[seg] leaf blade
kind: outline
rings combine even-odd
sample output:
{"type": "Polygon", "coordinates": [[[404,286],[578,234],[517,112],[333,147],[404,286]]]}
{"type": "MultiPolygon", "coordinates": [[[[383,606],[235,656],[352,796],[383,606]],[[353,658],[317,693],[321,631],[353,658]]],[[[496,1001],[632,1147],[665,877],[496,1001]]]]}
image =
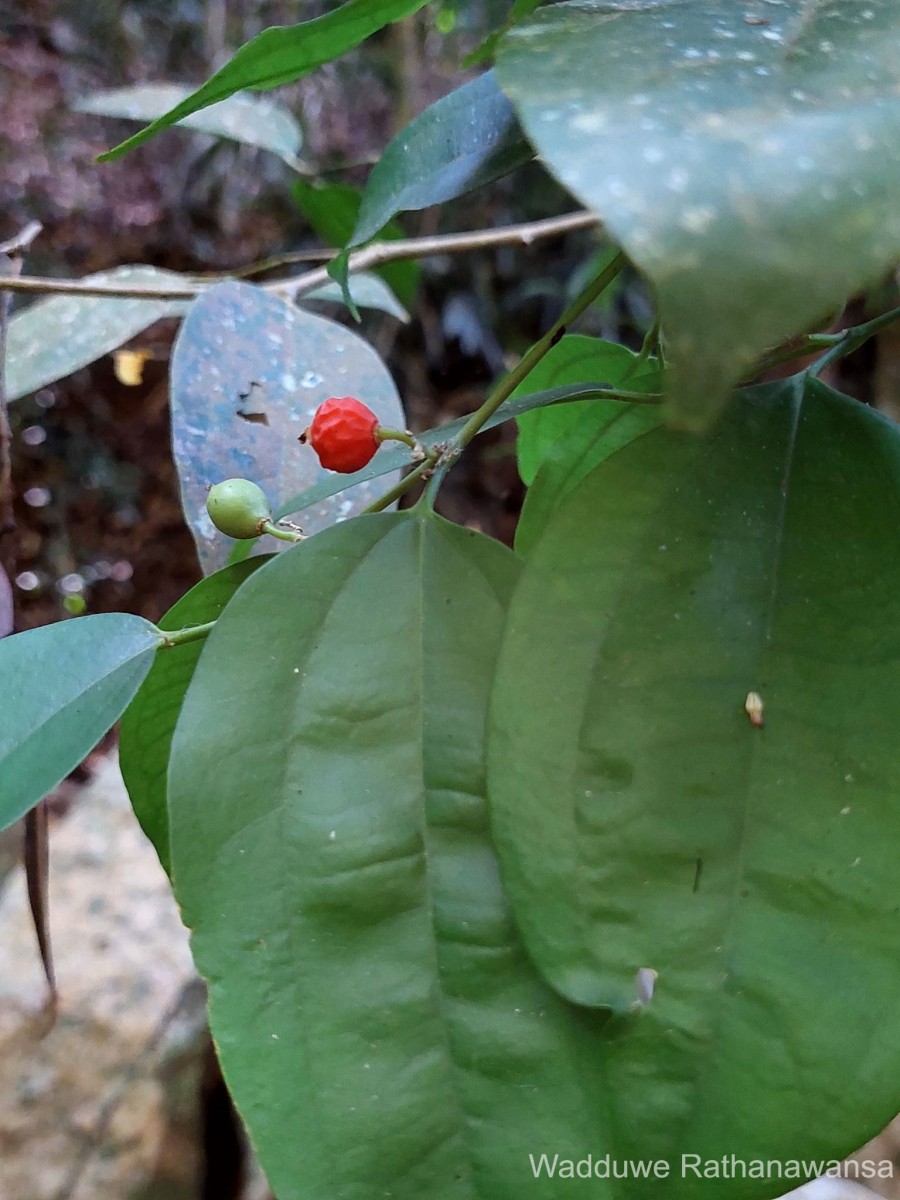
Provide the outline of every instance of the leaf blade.
{"type": "Polygon", "coordinates": [[[12,824],[66,776],[81,761],[119,717],[150,668],[161,639],[154,625],[130,614],[99,614],[48,626],[7,637],[0,644],[0,668],[15,703],[7,702],[0,717],[0,828],[12,824]]]}
{"type": "MultiPolygon", "coordinates": [[[[189,642],[170,649],[158,656],[122,716],[119,735],[119,763],[132,805],[140,825],[154,846],[164,869],[171,875],[166,780],[172,738],[179,714],[203,647],[203,642],[189,642]]],[[[216,620],[242,583],[269,559],[257,556],[206,577],[186,593],[160,620],[158,627],[167,632],[216,620]]]]}
{"type": "Polygon", "coordinates": [[[36,301],[10,319],[8,332],[8,399],[15,400],[69,375],[119,347],[159,319],[179,315],[188,308],[194,285],[182,275],[148,266],[125,266],[86,277],[85,282],[92,283],[185,290],[185,300],[159,300],[155,299],[85,296],[58,296],[36,301]]]}
{"type": "Polygon", "coordinates": [[[900,15],[890,2],[851,10],[832,4],[808,5],[792,0],[760,23],[748,22],[730,3],[608,5],[596,2],[548,7],[503,39],[496,70],[540,153],[566,186],[597,212],[609,231],[655,286],[672,369],[667,373],[668,419],[688,429],[707,429],[735,384],[764,350],[819,321],[895,262],[900,253],[900,218],[893,200],[900,178],[895,66],[900,50],[900,15]],[[828,227],[828,254],[822,254],[822,227],[828,227]]]}
{"type": "MultiPolygon", "coordinates": [[[[267,150],[275,154],[294,169],[299,165],[298,157],[303,143],[302,131],[290,112],[281,105],[261,97],[235,94],[218,103],[186,117],[179,124],[186,129],[267,150]]],[[[157,83],[95,92],[78,100],[74,106],[77,111],[97,115],[143,122],[159,118],[185,101],[192,93],[193,89],[173,83],[157,83]]]]}
{"type": "MultiPolygon", "coordinates": [[[[211,1016],[226,1073],[275,1189],[287,1200],[384,1187],[403,1200],[424,1195],[458,1199],[506,1194],[529,1175],[525,1138],[588,1136],[597,1102],[584,1101],[572,1065],[583,1049],[561,1003],[539,983],[518,948],[486,838],[481,746],[492,649],[515,561],[497,545],[435,519],[383,513],[331,528],[275,561],[236,597],[209,643],[177,730],[170,777],[175,881],[201,969],[211,977],[211,1016]],[[204,799],[204,764],[229,756],[215,822],[204,799]],[[238,651],[243,685],[229,691],[214,723],[204,713],[238,651]],[[291,649],[280,663],[262,648],[274,643],[291,649]],[[260,895],[258,872],[264,862],[269,885],[260,895]],[[251,907],[239,899],[248,886],[256,893],[251,907]],[[321,1134],[325,1127],[341,1131],[330,1145],[321,1134]],[[243,733],[240,761],[235,756],[236,731],[243,733]],[[476,1067],[489,1052],[490,1070],[476,1067]]],[[[582,1200],[597,1192],[578,1180],[571,1189],[582,1200]]]]}
{"type": "Polygon", "coordinates": [[[335,10],[297,25],[267,28],[243,46],[203,85],[169,111],[123,142],[100,156],[100,161],[108,161],[142,144],[157,133],[209,106],[245,89],[266,89],[297,80],[354,47],[380,29],[413,13],[423,6],[424,0],[348,0],[335,10]]]}
{"type": "MultiPolygon", "coordinates": [[[[748,392],[706,441],[658,429],[612,457],[565,499],[532,552],[512,605],[492,704],[489,769],[495,835],[507,887],[530,954],[559,991],[586,1004],[625,1006],[639,966],[659,971],[654,999],[609,1045],[608,1070],[618,1154],[668,1158],[674,1165],[685,1145],[710,1160],[732,1152],[745,1159],[836,1159],[871,1136],[897,1104],[896,1063],[874,1063],[864,1050],[899,983],[893,953],[898,921],[889,901],[891,806],[885,802],[898,785],[892,730],[900,705],[895,593],[885,570],[881,539],[900,498],[900,437],[886,421],[815,383],[800,379],[748,392]],[[765,728],[754,728],[743,708],[751,688],[764,697],[765,728]],[[851,933],[862,922],[867,932],[844,957],[851,933]],[[841,982],[826,995],[816,981],[835,975],[841,982]],[[849,1097],[845,1079],[859,1069],[864,1076],[849,1097]],[[837,1060],[828,1048],[854,1027],[837,1060]]],[[[681,1177],[674,1195],[698,1195],[703,1185],[681,1177]]],[[[746,1196],[747,1179],[715,1187],[746,1196]]],[[[758,1183],[760,1195],[778,1190],[772,1178],[758,1183]]]]}
{"type": "Polygon", "coordinates": [[[492,71],[485,73],[429,106],[396,135],[373,168],[363,192],[360,211],[347,249],[364,244],[398,213],[440,204],[503,176],[534,156],[519,127],[513,107],[497,85],[492,71]]]}
{"type": "MultiPolygon", "coordinates": [[[[605,379],[613,387],[621,385],[635,391],[653,391],[659,389],[659,372],[654,361],[640,368],[634,378],[630,377],[635,367],[636,355],[622,345],[579,334],[568,334],[554,346],[512,394],[512,398],[568,384],[576,385],[590,379],[605,379]]],[[[551,448],[583,414],[580,405],[559,405],[533,410],[518,419],[517,453],[520,476],[527,485],[531,485],[551,448]]],[[[621,406],[610,400],[604,408],[609,417],[620,411],[621,406]]],[[[591,409],[598,409],[600,404],[594,403],[591,409]]]]}

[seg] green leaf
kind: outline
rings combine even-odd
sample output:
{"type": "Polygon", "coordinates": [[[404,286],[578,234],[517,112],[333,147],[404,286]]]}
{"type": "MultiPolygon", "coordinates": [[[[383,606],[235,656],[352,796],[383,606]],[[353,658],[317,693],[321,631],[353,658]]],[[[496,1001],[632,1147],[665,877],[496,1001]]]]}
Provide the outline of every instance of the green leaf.
{"type": "Polygon", "coordinates": [[[161,639],[155,627],[141,618],[126,614],[100,614],[54,624],[11,636],[0,641],[0,674],[6,699],[0,714],[0,830],[20,818],[80,763],[122,713],[149,670],[161,639]]]}
{"type": "MultiPolygon", "coordinates": [[[[642,366],[636,363],[636,355],[624,346],[584,335],[567,335],[548,352],[511,395],[514,398],[568,384],[578,385],[587,380],[604,379],[612,386],[622,385],[633,391],[655,391],[660,387],[659,373],[654,360],[642,366]]],[[[585,415],[583,404],[559,404],[534,410],[519,418],[517,448],[519,472],[524,482],[530,486],[554,443],[585,415]]],[[[590,406],[591,412],[604,421],[622,412],[621,403],[596,401],[590,406]]]]}
{"type": "Polygon", "coordinates": [[[8,332],[7,386],[9,400],[15,400],[69,375],[119,347],[159,319],[183,314],[196,285],[180,274],[147,266],[125,266],[85,277],[84,283],[169,289],[176,293],[183,290],[186,294],[185,300],[132,299],[119,297],[59,296],[36,301],[11,319],[8,332]]]}
{"type": "MultiPolygon", "coordinates": [[[[165,870],[170,874],[170,862],[166,778],[172,737],[185,695],[205,643],[194,641],[172,647],[156,657],[150,670],[122,717],[119,742],[119,762],[134,811],[143,830],[154,846],[165,870]]],[[[269,559],[259,556],[218,572],[204,579],[184,595],[159,622],[159,629],[173,631],[217,619],[245,579],[269,559]]]]}
{"type": "Polygon", "coordinates": [[[348,247],[352,248],[368,241],[397,213],[443,203],[505,175],[534,156],[534,152],[523,135],[512,106],[497,85],[493,72],[487,72],[427,107],[393,138],[371,172],[363,194],[359,215],[348,247]]]}
{"type": "Polygon", "coordinates": [[[399,212],[421,209],[447,201],[490,182],[534,158],[534,152],[520,129],[513,107],[498,87],[493,72],[487,72],[427,107],[391,140],[369,176],[354,229],[346,247],[328,268],[334,279],[345,287],[350,251],[372,239],[385,224],[399,212]]]}
{"type": "Polygon", "coordinates": [[[385,26],[402,19],[422,8],[425,0],[348,0],[333,11],[299,24],[267,28],[240,48],[230,60],[196,91],[132,137],[100,156],[100,161],[111,159],[143,143],[160,131],[207,107],[246,89],[265,90],[300,79],[318,67],[345,53],[385,26]]]}
{"type": "MultiPolygon", "coordinates": [[[[377,275],[363,272],[352,276],[349,282],[351,297],[357,306],[380,310],[403,322],[409,322],[409,314],[386,282],[377,275]]],[[[330,282],[304,294],[300,299],[300,304],[305,305],[310,301],[343,304],[344,298],[342,288],[335,282],[330,282]]]]}
{"type": "Polygon", "coordinates": [[[515,550],[524,557],[528,557],[549,519],[561,502],[578,483],[614,453],[659,425],[662,412],[658,406],[630,404],[595,403],[581,406],[580,413],[563,434],[549,446],[533,483],[528,489],[516,529],[515,550]]]}
{"type": "MultiPolygon", "coordinates": [[[[237,94],[179,121],[185,128],[267,150],[277,155],[293,168],[300,167],[298,158],[303,142],[302,131],[291,113],[281,105],[266,98],[237,94]]],[[[191,96],[193,89],[170,83],[136,85],[128,88],[96,92],[78,101],[74,106],[76,110],[97,115],[147,122],[159,118],[191,96]]]]}
{"type": "MultiPolygon", "coordinates": [[[[290,497],[275,512],[276,519],[298,513],[357,484],[382,476],[409,463],[409,451],[404,447],[389,448],[385,446],[368,466],[357,472],[345,476],[331,475],[318,484],[290,497]]],[[[491,429],[526,412],[548,405],[589,401],[598,402],[606,400],[601,383],[564,386],[507,400],[484,425],[481,432],[491,429]]],[[[423,446],[430,448],[453,439],[462,429],[469,417],[463,417],[416,436],[423,446]]],[[[623,407],[624,401],[618,401],[619,406],[623,407]]]]}
{"type": "MultiPolygon", "coordinates": [[[[200,970],[210,981],[210,1020],[227,1079],[279,1200],[391,1194],[397,1200],[487,1200],[525,1194],[533,1182],[527,1154],[537,1147],[591,1143],[601,1102],[583,1098],[581,1067],[590,1062],[589,1034],[603,1023],[595,1013],[576,1016],[542,984],[521,950],[504,899],[489,839],[484,794],[483,730],[494,659],[517,563],[500,545],[433,516],[405,513],[363,517],[327,530],[277,560],[243,587],[224,613],[201,659],[176,732],[169,783],[176,888],[200,970]]],[[[575,1181],[566,1192],[581,1200],[598,1195],[593,1184],[575,1181]]]]}
{"type": "MultiPolygon", "coordinates": [[[[342,183],[315,184],[301,178],[292,186],[292,194],[296,203],[312,227],[327,246],[342,246],[350,239],[359,211],[362,195],[361,190],[342,183]]],[[[419,281],[420,267],[414,260],[388,263],[378,268],[377,273],[390,287],[404,306],[409,307],[414,303],[419,281]]],[[[376,233],[379,240],[394,241],[405,237],[404,231],[396,222],[390,221],[376,233]]],[[[364,275],[354,274],[350,295],[361,308],[365,303],[358,294],[357,283],[364,275]]]]}
{"type": "MultiPolygon", "coordinates": [[[[606,1084],[617,1157],[678,1160],[681,1153],[769,1160],[839,1158],[877,1132],[900,1104],[900,971],[896,868],[900,782],[900,567],[891,553],[900,501],[900,431],[873,411],[799,377],[742,394],[707,440],[659,428],[614,455],[567,496],[535,544],[512,602],[491,705],[489,778],[494,834],[515,916],[533,961],[560,993],[585,1005],[624,1007],[641,967],[658,972],[654,997],[637,1017],[610,1035],[606,1084]],[[751,691],[763,698],[765,728],[754,727],[744,708],[751,691]]],[[[770,1178],[719,1180],[704,1194],[740,1197],[781,1193],[785,1184],[770,1178]]],[[[702,1183],[672,1178],[666,1196],[698,1195],[702,1183]]]]}
{"type": "MultiPolygon", "coordinates": [[[[320,404],[329,396],[353,394],[363,399],[387,428],[405,427],[405,417],[390,374],[373,348],[353,331],[319,315],[297,309],[259,287],[228,280],[209,289],[190,307],[176,341],[171,364],[171,405],[173,446],[184,510],[206,574],[226,564],[232,542],[212,526],[204,505],[210,485],[233,476],[250,478],[265,490],[274,507],[282,497],[321,481],[331,484],[334,474],[321,467],[314,452],[297,441],[320,404]]],[[[364,484],[336,501],[326,502],[333,493],[351,487],[357,477],[340,476],[338,488],[323,493],[325,501],[304,515],[304,532],[311,533],[361,510],[378,498],[380,490],[364,484]]],[[[382,448],[372,461],[389,474],[401,465],[384,463],[390,452],[382,448]]],[[[285,543],[262,538],[264,549],[284,549],[285,543]]]]}
{"type": "Polygon", "coordinates": [[[508,19],[502,26],[495,30],[473,51],[463,61],[463,67],[470,67],[488,61],[494,57],[498,44],[503,36],[519,22],[531,14],[538,5],[541,0],[513,0],[508,19]]]}
{"type": "Polygon", "coordinates": [[[767,6],[758,21],[729,0],[619,4],[588,0],[549,6],[505,37],[495,69],[537,150],[566,187],[598,213],[608,231],[655,286],[671,369],[667,374],[670,421],[685,428],[706,429],[733,385],[767,347],[804,330],[843,303],[847,295],[876,279],[900,258],[900,107],[897,66],[900,61],[900,8],[890,0],[857,5],[797,0],[767,6]]]}

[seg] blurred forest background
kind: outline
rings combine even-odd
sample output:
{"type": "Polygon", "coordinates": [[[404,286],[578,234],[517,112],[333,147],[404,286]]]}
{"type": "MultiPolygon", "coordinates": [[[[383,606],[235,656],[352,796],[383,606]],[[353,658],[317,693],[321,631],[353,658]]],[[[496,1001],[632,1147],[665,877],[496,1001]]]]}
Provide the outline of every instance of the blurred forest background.
{"type": "MultiPolygon", "coordinates": [[[[261,28],[311,18],[331,6],[308,0],[0,0],[0,242],[36,219],[44,228],[25,258],[27,274],[69,279],[132,262],[191,273],[230,272],[271,256],[329,244],[320,220],[311,223],[303,189],[337,183],[359,188],[387,140],[415,114],[464,80],[458,64],[507,15],[504,0],[446,0],[374,37],[359,50],[274,94],[303,128],[302,176],[272,154],[183,130],[172,130],[118,161],[98,166],[95,156],[135,130],[135,124],[78,112],[76,104],[100,90],[142,83],[198,84],[261,28]]],[[[203,1001],[165,879],[131,817],[111,760],[100,756],[79,774],[84,794],[70,784],[55,798],[53,927],[64,1005],[50,1037],[37,1009],[42,985],[23,885],[0,892],[0,1197],[4,1200],[224,1200],[266,1195],[265,1182],[255,1177],[206,1035],[203,1001]]],[[[167,368],[177,322],[163,320],[133,341],[147,357],[140,383],[124,382],[111,355],[11,406],[18,519],[17,628],[29,628],[76,612],[131,611],[155,621],[200,575],[193,544],[183,522],[169,446],[167,368]]],[[[384,314],[365,312],[361,329],[393,371],[412,429],[426,428],[476,408],[488,383],[550,324],[606,250],[597,234],[584,230],[556,240],[405,264],[391,278],[413,315],[407,326],[384,314]]],[[[510,543],[523,494],[514,459],[514,430],[508,425],[478,440],[440,495],[445,514],[510,543]]],[[[406,236],[512,224],[567,212],[577,205],[535,162],[481,192],[400,220],[406,236]]],[[[841,366],[840,387],[896,415],[900,393],[900,335],[894,327],[841,366]]],[[[637,347],[653,321],[652,300],[637,275],[629,272],[585,318],[582,329],[637,347]]],[[[895,300],[883,294],[857,299],[842,319],[849,324],[895,300]]],[[[18,840],[0,840],[0,888],[20,853],[18,840]]],[[[898,1154],[890,1140],[877,1153],[898,1154]]]]}
{"type": "MultiPolygon", "coordinates": [[[[101,0],[86,6],[71,0],[0,1],[0,240],[36,218],[45,227],[26,258],[26,273],[71,278],[130,262],[201,273],[233,271],[270,256],[324,245],[297,202],[306,186],[338,183],[358,187],[389,138],[419,110],[463,81],[459,62],[506,14],[498,0],[445,5],[383,31],[355,52],[274,94],[304,129],[301,178],[273,154],[183,130],[172,131],[122,159],[98,166],[94,157],[136,128],[134,123],[87,115],[73,107],[99,90],[149,82],[201,83],[241,43],[266,26],[314,17],[329,6],[308,0],[101,0]]],[[[149,354],[140,386],[120,382],[111,356],[13,406],[21,530],[19,628],[43,623],[63,614],[66,597],[83,597],[87,611],[130,610],[156,620],[199,574],[181,517],[168,443],[166,373],[176,321],[159,323],[132,343],[149,354]]],[[[407,327],[384,315],[365,314],[362,332],[388,361],[413,426],[419,430],[477,407],[485,385],[554,319],[602,250],[596,234],[587,231],[533,245],[436,258],[394,269],[414,319],[407,327]]],[[[577,206],[537,163],[487,189],[401,221],[407,236],[512,224],[568,211],[577,206]]],[[[452,478],[443,503],[447,514],[510,542],[521,497],[510,430],[485,437],[452,478]]],[[[638,345],[653,316],[646,292],[633,276],[587,318],[586,330],[638,345]]],[[[335,307],[329,315],[351,320],[335,307]]]]}

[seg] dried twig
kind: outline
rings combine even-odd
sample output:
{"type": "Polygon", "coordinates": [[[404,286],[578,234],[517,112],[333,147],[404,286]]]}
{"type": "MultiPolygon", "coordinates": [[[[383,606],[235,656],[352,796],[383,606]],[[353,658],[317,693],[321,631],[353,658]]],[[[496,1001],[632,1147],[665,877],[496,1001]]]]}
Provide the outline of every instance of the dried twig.
{"type": "MultiPolygon", "coordinates": [[[[529,246],[536,241],[599,225],[599,219],[592,212],[580,211],[542,220],[499,228],[373,243],[353,253],[350,258],[350,273],[391,262],[445,254],[453,254],[505,245],[529,246]]],[[[169,300],[190,299],[200,295],[216,282],[230,278],[238,278],[311,257],[332,257],[336,250],[289,255],[264,261],[229,273],[192,277],[177,287],[156,287],[24,276],[7,281],[8,289],[19,293],[75,295],[117,298],[169,300]]],[[[269,291],[293,298],[329,282],[330,278],[324,266],[297,276],[260,285],[269,291]]]]}

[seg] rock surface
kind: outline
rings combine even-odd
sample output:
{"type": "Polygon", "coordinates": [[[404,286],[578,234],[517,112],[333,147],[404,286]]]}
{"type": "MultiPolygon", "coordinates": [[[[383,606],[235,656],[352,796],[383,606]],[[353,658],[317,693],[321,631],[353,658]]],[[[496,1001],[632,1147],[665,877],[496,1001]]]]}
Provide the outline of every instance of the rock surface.
{"type": "Polygon", "coordinates": [[[153,1195],[173,1200],[197,1200],[200,1166],[199,1099],[206,1041],[204,990],[193,970],[188,943],[165,875],[133,816],[114,759],[108,759],[67,816],[50,830],[50,919],[60,996],[57,1020],[52,1026],[20,866],[0,882],[0,1195],[5,1200],[145,1200],[153,1195]]]}

